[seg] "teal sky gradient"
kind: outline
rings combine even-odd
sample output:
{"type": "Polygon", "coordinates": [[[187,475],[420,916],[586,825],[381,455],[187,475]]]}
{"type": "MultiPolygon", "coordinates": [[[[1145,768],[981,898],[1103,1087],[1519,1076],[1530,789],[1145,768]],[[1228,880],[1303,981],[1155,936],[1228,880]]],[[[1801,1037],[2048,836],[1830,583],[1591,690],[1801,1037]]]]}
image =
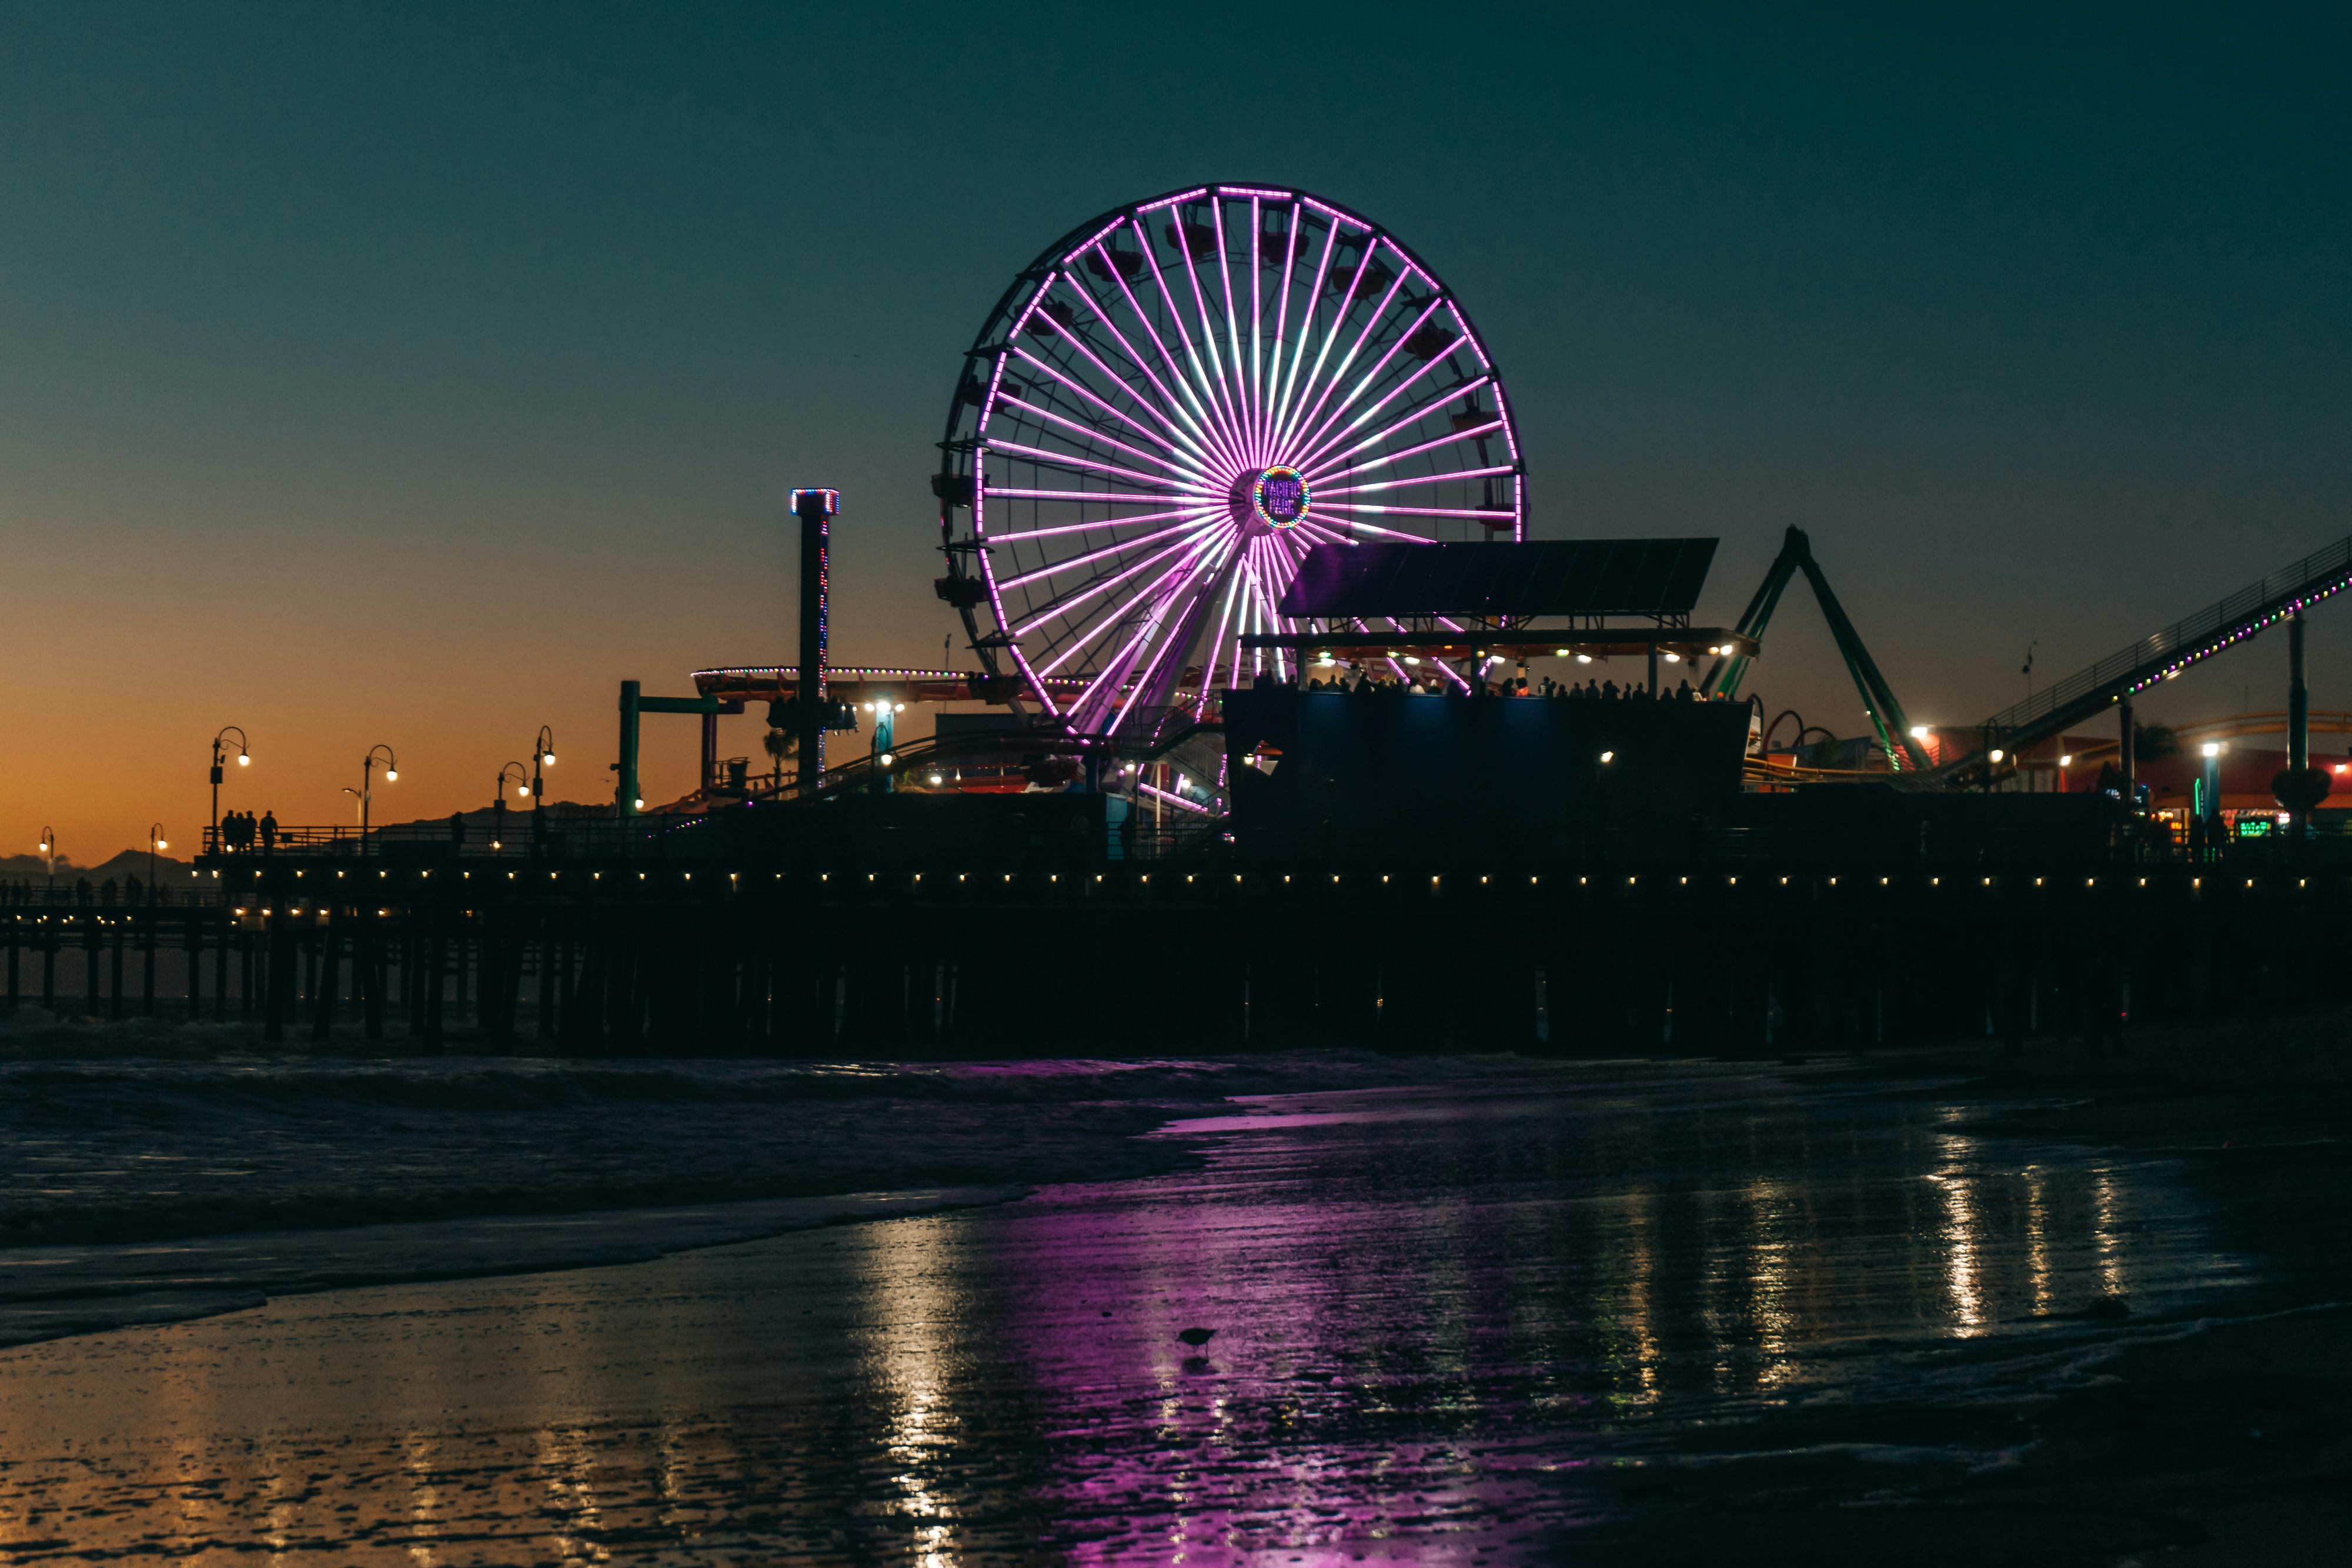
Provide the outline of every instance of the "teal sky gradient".
{"type": "MultiPolygon", "coordinates": [[[[0,847],[55,824],[86,860],[202,819],[204,742],[225,721],[254,734],[253,808],[331,821],[369,743],[401,748],[404,816],[475,805],[541,722],[563,742],[562,795],[604,797],[617,679],[678,690],[693,666],[784,657],[793,601],[780,494],[794,482],[839,486],[835,652],[929,663],[952,622],[934,599],[933,447],[963,348],[1011,274],[1064,229],[1117,203],[1197,180],[1265,179],[1327,193],[1396,230],[1458,291],[1497,354],[1523,427],[1537,538],[1720,533],[1708,612],[1732,619],[1790,522],[1802,525],[1903,699],[1920,717],[1969,721],[2019,695],[2024,646],[2055,677],[2352,528],[2352,214],[2343,9],[1814,12],[1321,7],[36,5],[0,4],[0,545],[5,564],[0,847]]],[[[1809,605],[1792,596],[1754,686],[1844,734],[1863,722],[1809,605]]],[[[2285,655],[2269,641],[2167,691],[2180,717],[2273,702],[2285,655]]],[[[2352,706],[2352,643],[2326,610],[2313,630],[2315,706],[2352,706]]],[[[648,793],[686,787],[691,731],[649,730],[648,793]]]]}

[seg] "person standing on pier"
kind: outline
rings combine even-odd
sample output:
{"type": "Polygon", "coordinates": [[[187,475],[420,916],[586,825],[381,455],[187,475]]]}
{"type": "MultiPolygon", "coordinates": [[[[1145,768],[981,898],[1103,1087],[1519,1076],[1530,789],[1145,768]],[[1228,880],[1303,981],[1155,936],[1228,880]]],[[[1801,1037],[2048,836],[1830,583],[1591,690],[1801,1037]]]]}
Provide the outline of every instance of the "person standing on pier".
{"type": "Polygon", "coordinates": [[[258,824],[258,833],[264,853],[273,851],[278,830],[278,824],[272,810],[265,812],[258,824]]]}

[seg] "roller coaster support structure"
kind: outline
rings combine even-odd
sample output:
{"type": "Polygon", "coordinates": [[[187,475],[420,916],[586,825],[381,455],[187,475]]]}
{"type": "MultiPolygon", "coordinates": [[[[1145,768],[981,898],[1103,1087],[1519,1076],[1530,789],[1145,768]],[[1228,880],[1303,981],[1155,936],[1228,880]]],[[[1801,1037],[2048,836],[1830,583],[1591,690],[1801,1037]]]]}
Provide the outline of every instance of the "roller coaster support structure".
{"type": "MultiPolygon", "coordinates": [[[[1760,640],[1792,575],[1802,570],[1857,689],[1883,750],[1897,769],[1924,771],[1930,766],[1926,752],[1911,736],[1905,713],[1811,554],[1804,531],[1790,527],[1782,549],[1734,629],[1743,637],[1760,640]]],[[[1701,687],[1705,696],[1736,696],[1750,660],[1748,655],[1736,653],[1719,657],[1707,672],[1701,687]]]]}

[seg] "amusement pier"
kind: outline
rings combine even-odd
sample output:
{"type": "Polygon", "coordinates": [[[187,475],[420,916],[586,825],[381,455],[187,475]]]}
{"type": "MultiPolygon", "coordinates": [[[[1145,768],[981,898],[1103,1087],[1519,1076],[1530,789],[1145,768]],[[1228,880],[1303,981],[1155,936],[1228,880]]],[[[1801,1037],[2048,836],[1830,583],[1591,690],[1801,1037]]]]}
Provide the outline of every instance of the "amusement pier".
{"type": "MultiPolygon", "coordinates": [[[[970,653],[958,669],[835,662],[827,611],[832,530],[856,525],[856,498],[812,483],[782,498],[802,560],[793,657],[620,683],[608,808],[550,808],[551,736],[505,769],[489,810],[397,826],[358,826],[254,825],[214,812],[193,877],[131,892],[16,888],[5,911],[5,1004],[257,1021],[273,1041],[349,1030],[426,1051],[456,1035],[576,1053],[1097,1055],[1256,1045],[1777,1053],[1929,1040],[2069,1036],[2101,1050],[2138,1026],[2315,1000],[2352,914],[2352,865],[2328,798],[2346,759],[2315,760],[2310,737],[2352,734],[2352,714],[2309,710],[2303,618],[2352,581],[2352,538],[2338,540],[1970,726],[1913,723],[1797,528],[1733,625],[1695,623],[1717,539],[1539,538],[1521,440],[1495,350],[1435,271],[1373,220],[1293,189],[1216,184],[1126,204],[1076,226],[1014,277],[972,340],[949,397],[936,475],[942,560],[929,586],[970,653]],[[1746,690],[1785,591],[1801,575],[1843,654],[1870,728],[1843,741],[1746,690]],[[2160,731],[2135,719],[2135,697],[2224,653],[2281,693],[2269,711],[2160,731]],[[644,800],[641,747],[685,744],[697,721],[698,787],[673,802],[644,800]],[[721,757],[720,716],[764,713],[763,755],[721,757]],[[906,712],[937,706],[929,736],[898,744],[906,712]]],[[[233,727],[215,745],[215,787],[245,750],[233,727]]]]}

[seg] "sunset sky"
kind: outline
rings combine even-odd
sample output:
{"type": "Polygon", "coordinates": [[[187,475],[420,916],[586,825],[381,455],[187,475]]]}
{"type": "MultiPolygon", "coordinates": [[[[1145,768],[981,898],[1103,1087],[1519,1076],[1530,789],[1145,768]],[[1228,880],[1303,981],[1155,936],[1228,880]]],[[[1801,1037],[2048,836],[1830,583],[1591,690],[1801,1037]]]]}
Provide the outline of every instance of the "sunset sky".
{"type": "MultiPolygon", "coordinates": [[[[345,821],[362,752],[388,742],[403,766],[378,821],[486,805],[498,768],[553,726],[558,798],[609,800],[617,681],[682,693],[695,666],[790,658],[793,589],[785,487],[838,486],[834,651],[842,661],[936,664],[954,622],[931,594],[939,539],[927,476],[964,347],[1016,268],[1089,214],[1190,181],[1266,180],[1322,193],[1390,226],[1438,270],[1475,316],[1512,390],[1528,456],[1535,538],[1720,535],[1706,617],[1731,622],[1790,523],[1800,524],[1914,717],[1969,722],[2021,695],[2024,651],[2053,679],[2352,529],[2352,218],[2347,11],[1986,10],[1764,24],[1747,7],[1639,21],[1386,7],[270,5],[0,5],[0,851],[26,852],[47,823],[77,862],[202,825],[209,737],[241,724],[256,758],[223,802],[297,822],[345,821]]],[[[1844,735],[1864,723],[1810,601],[1792,589],[1750,687],[1844,735]]],[[[2151,716],[2189,718],[2282,702],[2283,636],[2177,682],[2151,716]]],[[[2312,625],[2314,706],[2352,708],[2352,618],[2332,605],[2312,625]]],[[[647,721],[646,796],[688,785],[692,720],[647,721]]],[[[742,718],[722,748],[757,754],[758,721],[742,718]]]]}

